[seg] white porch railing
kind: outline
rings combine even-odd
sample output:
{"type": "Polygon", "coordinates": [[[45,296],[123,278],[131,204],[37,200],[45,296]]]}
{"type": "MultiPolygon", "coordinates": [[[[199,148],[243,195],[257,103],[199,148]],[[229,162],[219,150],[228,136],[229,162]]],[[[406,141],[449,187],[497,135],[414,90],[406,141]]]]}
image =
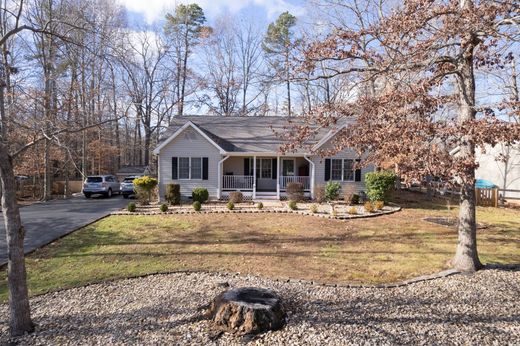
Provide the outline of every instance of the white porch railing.
{"type": "Polygon", "coordinates": [[[254,180],[254,176],[238,175],[224,175],[222,178],[222,190],[253,190],[254,180]]]}
{"type": "Polygon", "coordinates": [[[304,190],[310,190],[310,177],[308,176],[280,176],[280,189],[282,190],[286,190],[286,188],[287,184],[293,182],[297,182],[302,184],[304,190]]]}

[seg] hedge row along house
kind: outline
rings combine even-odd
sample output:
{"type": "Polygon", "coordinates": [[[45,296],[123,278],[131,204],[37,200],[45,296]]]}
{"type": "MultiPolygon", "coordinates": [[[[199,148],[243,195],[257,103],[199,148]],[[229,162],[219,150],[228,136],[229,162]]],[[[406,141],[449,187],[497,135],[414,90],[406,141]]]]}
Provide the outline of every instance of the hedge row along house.
{"type": "Polygon", "coordinates": [[[345,149],[330,157],[321,157],[315,153],[332,148],[335,135],[345,124],[333,130],[317,130],[318,134],[313,141],[308,143],[307,149],[302,149],[289,153],[281,153],[280,148],[287,140],[289,128],[301,121],[297,118],[277,117],[244,117],[184,116],[175,118],[154,152],[158,157],[158,175],[160,197],[164,198],[166,184],[173,183],[179,184],[183,198],[191,196],[192,189],[196,187],[206,187],[212,199],[226,199],[231,191],[241,191],[246,199],[280,199],[285,197],[287,184],[291,182],[298,182],[303,185],[305,195],[312,198],[316,184],[324,185],[328,181],[339,181],[342,187],[353,191],[364,191],[364,174],[375,169],[373,165],[355,165],[362,159],[352,150],[345,149]]]}

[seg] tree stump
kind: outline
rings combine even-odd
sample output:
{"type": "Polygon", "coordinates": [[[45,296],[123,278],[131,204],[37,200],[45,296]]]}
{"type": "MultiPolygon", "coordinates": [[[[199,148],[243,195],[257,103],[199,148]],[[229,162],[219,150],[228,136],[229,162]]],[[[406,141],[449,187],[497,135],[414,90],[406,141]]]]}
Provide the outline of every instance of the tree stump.
{"type": "Polygon", "coordinates": [[[216,327],[220,329],[240,335],[261,333],[270,330],[275,330],[281,328],[285,322],[285,314],[280,297],[274,291],[266,289],[249,287],[245,287],[228,290],[222,293],[214,299],[209,310],[209,314],[216,327]]]}

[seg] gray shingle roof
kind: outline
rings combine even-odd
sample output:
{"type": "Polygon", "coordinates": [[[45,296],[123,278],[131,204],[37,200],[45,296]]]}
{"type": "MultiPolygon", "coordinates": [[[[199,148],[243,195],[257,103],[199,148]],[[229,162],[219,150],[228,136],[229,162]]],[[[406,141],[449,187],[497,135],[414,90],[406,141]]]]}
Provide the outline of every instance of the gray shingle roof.
{"type": "Polygon", "coordinates": [[[148,168],[148,166],[146,165],[129,165],[125,166],[122,166],[117,173],[118,174],[124,174],[137,173],[144,174],[148,168]]]}
{"type": "MultiPolygon", "coordinates": [[[[255,117],[191,116],[184,116],[174,118],[171,125],[165,132],[162,137],[163,142],[189,121],[193,123],[226,151],[231,152],[277,152],[281,145],[289,138],[283,138],[283,134],[288,132],[294,124],[303,124],[302,119],[297,117],[283,117],[277,116],[255,117]]],[[[322,129],[316,139],[308,142],[309,145],[313,145],[329,132],[329,129],[322,129]]]]}

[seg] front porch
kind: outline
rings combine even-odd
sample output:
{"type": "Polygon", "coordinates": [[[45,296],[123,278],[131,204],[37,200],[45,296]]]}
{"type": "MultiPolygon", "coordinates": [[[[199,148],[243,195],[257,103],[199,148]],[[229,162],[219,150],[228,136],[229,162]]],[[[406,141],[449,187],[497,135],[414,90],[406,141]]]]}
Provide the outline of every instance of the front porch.
{"type": "Polygon", "coordinates": [[[239,191],[243,193],[245,199],[282,199],[287,196],[286,191],[288,183],[297,182],[303,185],[305,196],[312,198],[313,182],[313,163],[307,157],[265,156],[250,156],[246,157],[242,156],[228,156],[220,162],[218,199],[227,199],[231,191],[239,191]]]}

